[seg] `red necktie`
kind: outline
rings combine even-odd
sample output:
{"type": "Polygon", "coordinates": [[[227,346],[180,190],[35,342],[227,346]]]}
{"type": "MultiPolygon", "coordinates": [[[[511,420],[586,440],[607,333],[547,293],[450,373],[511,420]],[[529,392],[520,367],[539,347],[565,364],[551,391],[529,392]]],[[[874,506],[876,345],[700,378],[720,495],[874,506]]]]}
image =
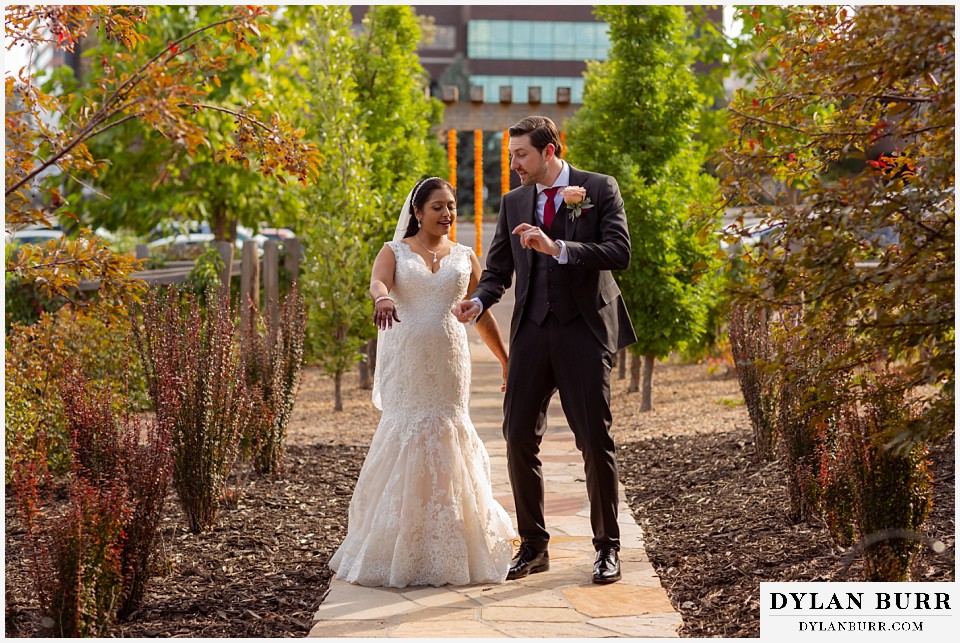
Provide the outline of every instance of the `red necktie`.
{"type": "Polygon", "coordinates": [[[544,227],[549,230],[556,214],[555,195],[561,187],[553,187],[551,188],[546,188],[544,191],[547,197],[544,207],[543,216],[544,227]]]}

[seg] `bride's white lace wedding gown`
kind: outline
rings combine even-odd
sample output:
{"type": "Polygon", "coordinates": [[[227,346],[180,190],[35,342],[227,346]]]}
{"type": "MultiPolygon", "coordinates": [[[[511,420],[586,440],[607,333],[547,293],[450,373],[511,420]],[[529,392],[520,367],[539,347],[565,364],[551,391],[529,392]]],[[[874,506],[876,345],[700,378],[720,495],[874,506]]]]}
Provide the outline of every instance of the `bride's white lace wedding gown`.
{"type": "Polygon", "coordinates": [[[508,515],[492,495],[489,456],[468,415],[470,357],[465,327],[449,312],[465,296],[471,270],[470,249],[457,243],[432,274],[425,261],[403,242],[389,242],[397,260],[392,294],[400,322],[379,334],[373,403],[384,411],[358,478],[349,509],[348,533],[329,563],[339,579],[368,586],[457,585],[504,581],[511,560],[513,529],[508,515]]]}

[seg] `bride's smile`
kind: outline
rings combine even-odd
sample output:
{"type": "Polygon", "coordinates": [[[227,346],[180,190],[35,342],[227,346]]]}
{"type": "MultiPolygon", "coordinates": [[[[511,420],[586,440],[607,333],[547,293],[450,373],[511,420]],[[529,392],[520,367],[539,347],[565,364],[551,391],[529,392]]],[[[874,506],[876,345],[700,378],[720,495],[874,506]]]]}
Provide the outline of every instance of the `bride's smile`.
{"type": "Polygon", "coordinates": [[[456,202],[452,193],[445,186],[434,190],[429,196],[420,213],[421,230],[423,234],[438,237],[442,237],[448,234],[456,218],[456,202]]]}

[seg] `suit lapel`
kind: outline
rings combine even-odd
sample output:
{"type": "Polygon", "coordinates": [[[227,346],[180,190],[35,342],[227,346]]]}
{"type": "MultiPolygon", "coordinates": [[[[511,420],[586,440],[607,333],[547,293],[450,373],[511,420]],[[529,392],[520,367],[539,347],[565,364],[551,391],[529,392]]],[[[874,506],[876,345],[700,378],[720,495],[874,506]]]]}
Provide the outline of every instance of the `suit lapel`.
{"type": "Polygon", "coordinates": [[[554,239],[567,239],[567,219],[568,217],[566,204],[561,201],[561,206],[557,209],[553,223],[548,232],[549,236],[554,239]]]}
{"type": "Polygon", "coordinates": [[[565,202],[561,201],[561,205],[557,211],[556,217],[561,218],[564,226],[562,239],[567,239],[572,232],[572,227],[569,221],[569,208],[565,202]]]}
{"type": "MultiPolygon", "coordinates": [[[[521,223],[528,223],[534,226],[538,226],[537,213],[537,198],[538,196],[536,186],[524,186],[528,193],[521,201],[526,203],[522,216],[521,223]]],[[[526,260],[528,268],[532,266],[534,250],[527,248],[523,253],[526,260]]]]}
{"type": "Polygon", "coordinates": [[[523,217],[521,221],[523,223],[528,223],[535,226],[539,225],[536,215],[537,213],[537,193],[536,186],[526,186],[524,187],[528,192],[524,198],[525,202],[525,208],[523,217]]]}
{"type": "MultiPolygon", "coordinates": [[[[564,239],[573,240],[576,232],[577,225],[579,218],[570,219],[570,210],[565,202],[560,209],[563,214],[566,227],[564,239]]],[[[570,171],[569,186],[583,186],[586,178],[579,170],[570,165],[570,171]]]]}

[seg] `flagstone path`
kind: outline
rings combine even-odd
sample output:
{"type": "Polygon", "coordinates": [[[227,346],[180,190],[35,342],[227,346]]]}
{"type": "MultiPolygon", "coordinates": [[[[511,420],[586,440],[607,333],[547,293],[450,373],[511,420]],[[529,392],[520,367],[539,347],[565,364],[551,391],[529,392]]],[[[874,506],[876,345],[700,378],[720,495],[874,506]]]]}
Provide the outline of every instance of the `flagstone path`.
{"type": "MultiPolygon", "coordinates": [[[[645,552],[642,530],[634,521],[621,489],[620,502],[622,581],[606,586],[590,582],[594,555],[582,461],[556,397],[548,413],[549,427],[541,448],[545,486],[546,526],[550,533],[551,570],[497,585],[393,588],[371,588],[352,585],[334,578],[316,613],[309,637],[418,638],[608,638],[676,638],[682,617],[673,608],[645,552]]],[[[471,418],[490,455],[494,494],[515,520],[514,506],[507,474],[505,448],[501,430],[502,416],[501,369],[472,327],[469,332],[472,359],[471,418]]],[[[513,305],[512,288],[493,310],[506,337],[509,330],[509,316],[513,305]]],[[[460,225],[459,242],[473,245],[472,226],[460,225]]],[[[484,225],[484,247],[493,236],[493,227],[484,225]]]]}

